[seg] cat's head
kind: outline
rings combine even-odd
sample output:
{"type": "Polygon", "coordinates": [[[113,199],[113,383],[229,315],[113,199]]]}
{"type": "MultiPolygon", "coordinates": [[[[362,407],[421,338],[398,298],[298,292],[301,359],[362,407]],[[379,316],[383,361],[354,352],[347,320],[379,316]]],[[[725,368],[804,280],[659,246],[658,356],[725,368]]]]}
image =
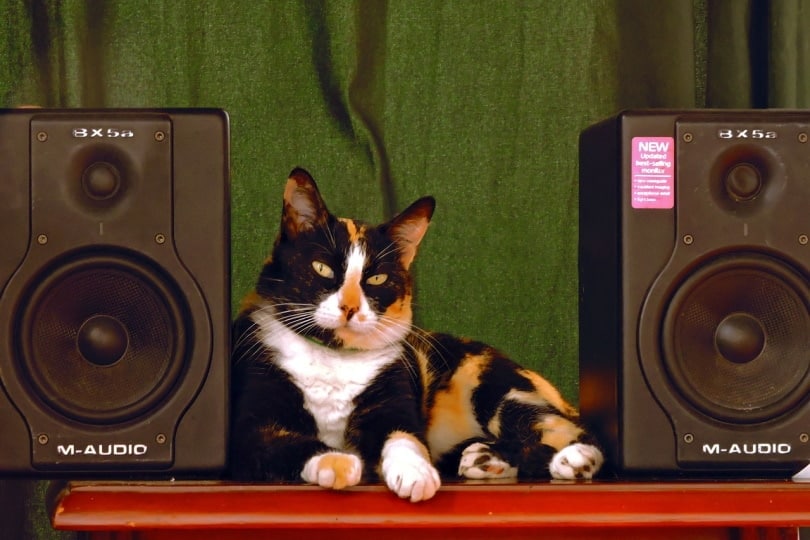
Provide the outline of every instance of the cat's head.
{"type": "Polygon", "coordinates": [[[272,304],[277,319],[295,332],[331,347],[369,350],[383,347],[400,340],[409,332],[412,318],[411,304],[412,282],[409,270],[427,228],[436,203],[432,197],[421,198],[385,224],[374,226],[355,220],[336,217],[329,212],[312,177],[304,169],[295,169],[290,175],[285,188],[280,232],[275,244],[271,258],[265,265],[258,281],[257,292],[264,302],[272,304]]]}

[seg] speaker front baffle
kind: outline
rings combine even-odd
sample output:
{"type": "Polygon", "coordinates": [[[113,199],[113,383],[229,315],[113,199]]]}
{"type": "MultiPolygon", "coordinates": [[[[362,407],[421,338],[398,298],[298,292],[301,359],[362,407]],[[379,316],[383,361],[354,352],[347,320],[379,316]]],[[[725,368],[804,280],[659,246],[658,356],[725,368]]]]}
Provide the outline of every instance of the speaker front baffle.
{"type": "Polygon", "coordinates": [[[642,473],[783,475],[797,472],[810,462],[810,147],[810,111],[660,111],[628,111],[584,130],[580,139],[580,402],[583,419],[604,443],[612,465],[620,471],[642,473]]]}
{"type": "Polygon", "coordinates": [[[222,110],[200,109],[31,110],[0,110],[0,287],[0,434],[0,473],[31,475],[137,473],[208,474],[225,468],[227,431],[227,391],[229,344],[229,139],[227,115],[222,110]]]}

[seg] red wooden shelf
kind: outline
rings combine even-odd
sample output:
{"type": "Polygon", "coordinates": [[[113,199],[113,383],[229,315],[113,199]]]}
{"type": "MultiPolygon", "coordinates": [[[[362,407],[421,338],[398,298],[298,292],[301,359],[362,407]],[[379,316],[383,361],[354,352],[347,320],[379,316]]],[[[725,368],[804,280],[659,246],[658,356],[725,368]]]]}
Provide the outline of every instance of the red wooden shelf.
{"type": "Polygon", "coordinates": [[[381,486],[362,486],[338,492],[307,486],[202,482],[105,483],[70,482],[52,502],[52,522],[56,529],[94,532],[87,538],[316,538],[315,531],[329,529],[329,538],[390,537],[454,538],[529,537],[544,529],[546,538],[559,534],[567,538],[588,537],[597,528],[607,538],[649,537],[655,529],[655,536],[682,537],[687,530],[692,538],[795,538],[794,532],[798,526],[810,526],[810,484],[788,482],[683,482],[659,483],[621,483],[453,484],[444,486],[432,500],[416,504],[401,500],[381,486]]]}

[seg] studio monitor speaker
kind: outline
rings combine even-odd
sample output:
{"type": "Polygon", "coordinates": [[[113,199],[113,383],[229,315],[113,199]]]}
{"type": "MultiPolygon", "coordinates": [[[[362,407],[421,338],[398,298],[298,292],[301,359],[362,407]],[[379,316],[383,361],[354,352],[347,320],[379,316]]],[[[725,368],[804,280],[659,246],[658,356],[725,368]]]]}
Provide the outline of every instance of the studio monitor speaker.
{"type": "Polygon", "coordinates": [[[810,197],[810,111],[701,111],[629,111],[584,130],[580,139],[580,402],[583,419],[605,446],[611,463],[620,471],[701,474],[784,475],[810,464],[810,197]]]}
{"type": "Polygon", "coordinates": [[[229,340],[229,277],[228,118],[219,110],[27,110],[0,110],[0,384],[0,473],[35,475],[130,472],[209,473],[225,466],[229,340]]]}

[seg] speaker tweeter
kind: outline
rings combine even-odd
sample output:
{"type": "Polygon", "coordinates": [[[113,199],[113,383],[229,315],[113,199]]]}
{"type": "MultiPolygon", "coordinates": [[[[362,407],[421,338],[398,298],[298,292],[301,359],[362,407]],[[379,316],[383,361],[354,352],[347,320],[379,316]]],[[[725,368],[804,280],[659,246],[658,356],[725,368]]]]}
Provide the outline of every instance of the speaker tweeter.
{"type": "MultiPolygon", "coordinates": [[[[773,149],[749,144],[736,144],[726,148],[719,149],[709,172],[710,186],[713,198],[717,205],[727,212],[741,216],[753,215],[762,209],[766,210],[785,188],[785,172],[778,156],[773,154],[773,149]]],[[[709,152],[709,150],[698,149],[698,151],[709,152]]]]}

